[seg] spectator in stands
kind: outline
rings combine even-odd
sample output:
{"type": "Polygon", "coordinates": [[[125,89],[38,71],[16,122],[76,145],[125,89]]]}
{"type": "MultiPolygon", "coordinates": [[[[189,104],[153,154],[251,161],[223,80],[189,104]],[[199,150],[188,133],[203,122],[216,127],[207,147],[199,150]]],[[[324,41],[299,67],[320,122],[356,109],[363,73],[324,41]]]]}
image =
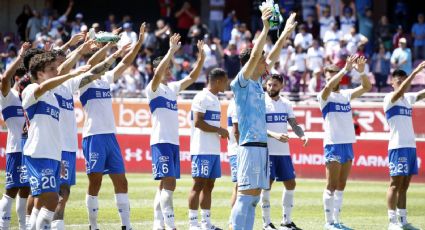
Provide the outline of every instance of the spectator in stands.
{"type": "Polygon", "coordinates": [[[425,59],[425,22],[424,24],[425,17],[423,13],[419,13],[417,17],[418,22],[413,25],[411,30],[412,34],[412,38],[414,39],[413,47],[414,55],[414,60],[420,60],[425,59]]]}
{"type": "Polygon", "coordinates": [[[356,21],[355,14],[353,8],[347,5],[348,6],[344,6],[343,13],[344,13],[342,17],[340,19],[340,23],[341,27],[340,29],[342,33],[342,34],[346,34],[350,33],[351,28],[356,26],[356,21]]]}
{"type": "Polygon", "coordinates": [[[116,22],[115,15],[113,14],[109,14],[108,17],[108,21],[107,19],[104,23],[105,31],[107,31],[111,32],[113,30],[112,28],[117,24],[116,22]]]}
{"type": "Polygon", "coordinates": [[[394,14],[393,18],[396,25],[401,25],[404,27],[402,28],[407,28],[407,19],[409,15],[408,16],[408,11],[407,6],[404,0],[397,0],[395,5],[394,8],[394,14]]]}
{"type": "Polygon", "coordinates": [[[367,43],[366,48],[366,54],[371,55],[373,51],[373,45],[375,44],[373,40],[373,36],[374,24],[372,16],[373,16],[371,8],[367,7],[366,7],[364,12],[362,12],[358,11],[358,15],[359,33],[367,38],[369,42],[367,43]]]}
{"type": "Polygon", "coordinates": [[[248,39],[250,40],[252,37],[252,36],[245,23],[240,23],[242,24],[238,24],[232,31],[231,34],[231,38],[230,42],[235,43],[237,47],[238,53],[244,48],[245,41],[248,39]]]}
{"type": "Polygon", "coordinates": [[[359,46],[362,45],[366,44],[368,41],[368,40],[364,35],[357,33],[356,29],[357,28],[353,27],[349,30],[351,31],[347,34],[345,34],[344,38],[347,42],[347,48],[349,52],[349,56],[350,55],[357,53],[358,49],[359,46]]]}
{"type": "Polygon", "coordinates": [[[32,42],[36,39],[36,35],[41,31],[42,27],[42,21],[40,13],[36,10],[34,10],[33,13],[33,17],[29,19],[29,20],[26,27],[26,39],[24,40],[32,42]]]}
{"type": "MultiPolygon", "coordinates": [[[[65,30],[64,26],[60,25],[55,31],[54,29],[55,33],[54,34],[50,33],[54,40],[60,39],[63,42],[61,43],[66,43],[70,38],[70,34],[65,30]]],[[[51,32],[53,32],[52,30],[51,32]]]]}
{"type": "Polygon", "coordinates": [[[156,47],[157,40],[154,32],[150,23],[147,23],[145,29],[145,36],[143,44],[144,47],[149,47],[147,48],[155,49],[156,47]]]}
{"type": "Polygon", "coordinates": [[[336,23],[332,23],[331,26],[331,30],[326,31],[323,41],[325,46],[325,52],[328,57],[330,57],[336,50],[339,45],[340,40],[342,37],[341,33],[338,29],[338,27],[336,23]]]}
{"type": "Polygon", "coordinates": [[[188,34],[188,38],[190,42],[192,49],[192,54],[194,50],[195,51],[197,44],[198,40],[203,40],[205,35],[209,33],[208,27],[204,24],[201,22],[201,18],[199,16],[195,16],[194,19],[193,25],[190,28],[188,34]]]}
{"type": "Polygon", "coordinates": [[[391,53],[386,50],[384,44],[380,43],[376,53],[374,53],[372,57],[371,64],[371,69],[373,73],[375,80],[375,84],[377,88],[378,92],[381,92],[382,88],[385,88],[387,85],[387,80],[390,73],[390,65],[391,53]]]}
{"type": "Polygon", "coordinates": [[[83,25],[85,25],[85,23],[83,21],[83,14],[81,13],[77,13],[75,17],[75,21],[72,23],[72,27],[71,34],[72,36],[81,32],[83,30],[81,30],[83,25]]]}
{"type": "Polygon", "coordinates": [[[100,24],[96,22],[94,23],[93,23],[91,28],[93,28],[96,33],[100,32],[100,24]]]}
{"type": "Polygon", "coordinates": [[[294,41],[294,46],[302,46],[300,47],[304,50],[306,50],[312,45],[313,41],[313,37],[311,33],[307,33],[307,32],[305,24],[301,24],[299,27],[299,31],[296,35],[294,41]]]}
{"type": "Polygon", "coordinates": [[[301,1],[302,11],[302,16],[304,21],[306,21],[308,16],[311,15],[315,15],[316,11],[316,0],[303,0],[301,1]]]}
{"type": "Polygon", "coordinates": [[[214,42],[217,46],[217,50],[218,50],[220,56],[223,58],[224,62],[224,69],[226,70],[229,80],[231,80],[236,76],[240,69],[240,60],[238,55],[237,48],[235,43],[230,42],[227,47],[223,50],[219,40],[215,38],[214,42]]]}
{"type": "Polygon", "coordinates": [[[333,25],[335,25],[336,22],[334,17],[331,14],[331,10],[330,5],[325,5],[321,11],[322,13],[319,20],[320,26],[320,37],[323,41],[326,32],[331,30],[333,25]]]}
{"type": "Polygon", "coordinates": [[[172,13],[174,6],[174,0],[158,0],[160,8],[160,15],[163,20],[167,23],[172,23],[173,20],[172,13]]]}
{"type": "Polygon", "coordinates": [[[320,24],[316,22],[316,20],[313,14],[310,15],[309,14],[305,23],[306,28],[306,32],[312,34],[312,35],[314,39],[318,39],[320,34],[320,24]]]}
{"type": "Polygon", "coordinates": [[[171,33],[170,27],[167,25],[165,23],[163,19],[159,19],[156,24],[157,28],[155,31],[155,35],[157,40],[157,51],[155,55],[156,56],[160,56],[165,55],[169,48],[169,37],[171,33]]]}
{"type": "MultiPolygon", "coordinates": [[[[4,67],[4,69],[8,69],[8,68],[15,60],[17,56],[17,49],[15,45],[10,45],[10,43],[7,47],[6,53],[1,53],[0,56],[1,59],[4,67]]],[[[9,37],[4,37],[5,43],[9,43],[7,40],[11,38],[9,37]]]]}
{"type": "Polygon", "coordinates": [[[412,70],[412,56],[410,48],[407,47],[407,42],[405,38],[401,38],[399,41],[399,47],[393,51],[391,58],[391,63],[395,69],[400,69],[406,72],[406,73],[410,73],[412,70]]]}
{"type": "Polygon", "coordinates": [[[306,83],[306,69],[307,71],[306,64],[306,54],[302,46],[298,45],[299,46],[295,46],[295,52],[291,54],[290,60],[291,66],[293,66],[295,71],[294,75],[296,79],[296,82],[294,87],[291,92],[299,92],[300,90],[301,82],[303,83],[303,87],[302,91],[304,92],[305,91],[304,87],[306,83]]]}
{"type": "Polygon", "coordinates": [[[310,74],[310,76],[312,72],[317,69],[321,69],[324,66],[325,52],[323,47],[321,47],[319,42],[316,38],[314,41],[313,39],[313,46],[308,49],[306,57],[307,68],[310,74]]]}
{"type": "Polygon", "coordinates": [[[250,14],[251,24],[251,30],[254,34],[258,31],[260,31],[262,27],[261,12],[259,8],[260,5],[262,4],[263,0],[252,0],[252,6],[250,14]]]}
{"type": "MultiPolygon", "coordinates": [[[[52,13],[49,17],[47,24],[42,23],[44,24],[42,25],[48,28],[48,30],[55,29],[60,25],[65,25],[71,12],[73,8],[74,2],[73,0],[70,0],[67,8],[65,12],[65,13],[60,16],[59,17],[59,13],[56,9],[52,9],[52,13]]],[[[72,29],[71,27],[71,31],[72,33],[72,29]]]]}
{"type": "Polygon", "coordinates": [[[138,38],[137,34],[133,31],[132,26],[130,23],[127,22],[123,24],[123,32],[122,32],[120,41],[118,43],[119,46],[122,46],[129,43],[135,44],[137,42],[138,38]]]}
{"type": "Polygon", "coordinates": [[[289,60],[291,56],[295,51],[292,45],[292,43],[290,39],[287,39],[284,43],[284,45],[282,49],[281,50],[279,58],[280,66],[281,71],[280,74],[285,73],[288,71],[289,65],[290,60],[289,60]]]}
{"type": "Polygon", "coordinates": [[[210,0],[209,3],[209,11],[210,9],[209,16],[209,28],[211,36],[214,37],[221,38],[222,32],[222,25],[224,17],[224,14],[225,0],[210,0]]]}
{"type": "Polygon", "coordinates": [[[231,11],[223,22],[222,43],[223,42],[224,45],[227,45],[231,39],[231,34],[234,27],[239,24],[239,21],[236,16],[236,12],[234,10],[232,11],[231,11]]]}
{"type": "Polygon", "coordinates": [[[311,93],[316,93],[321,91],[325,84],[322,71],[320,68],[315,68],[317,69],[314,69],[313,73],[308,85],[308,92],[311,93]]]}
{"type": "Polygon", "coordinates": [[[392,46],[392,37],[393,35],[392,30],[392,26],[389,24],[388,19],[386,15],[382,15],[380,21],[376,27],[375,36],[377,39],[378,44],[379,43],[383,43],[385,47],[387,50],[391,50],[392,49],[391,44],[392,46]]]}
{"type": "Polygon", "coordinates": [[[181,40],[182,44],[186,44],[188,40],[187,39],[187,35],[190,28],[193,24],[196,13],[189,1],[185,1],[180,9],[175,14],[175,16],[177,20],[177,32],[182,36],[181,40]]]}
{"type": "Polygon", "coordinates": [[[411,44],[411,40],[409,34],[405,33],[403,29],[402,25],[398,25],[397,30],[393,37],[392,41],[393,45],[394,48],[398,48],[399,39],[404,38],[407,40],[407,44],[411,44]]]}
{"type": "Polygon", "coordinates": [[[27,38],[26,33],[27,24],[29,20],[33,15],[32,11],[29,5],[27,4],[25,4],[21,13],[16,19],[15,22],[17,26],[18,30],[17,30],[19,37],[21,41],[26,41],[27,38]]]}

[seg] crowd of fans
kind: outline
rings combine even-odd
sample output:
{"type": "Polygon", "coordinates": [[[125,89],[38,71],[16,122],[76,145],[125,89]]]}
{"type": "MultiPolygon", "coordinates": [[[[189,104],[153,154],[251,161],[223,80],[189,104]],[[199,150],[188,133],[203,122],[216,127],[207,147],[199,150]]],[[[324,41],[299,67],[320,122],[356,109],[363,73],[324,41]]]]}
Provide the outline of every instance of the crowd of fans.
{"type": "MultiPolygon", "coordinates": [[[[286,83],[285,91],[296,92],[319,92],[324,85],[323,66],[332,63],[344,67],[347,56],[355,53],[366,56],[368,60],[367,70],[377,92],[388,90],[388,79],[392,69],[399,68],[410,73],[415,62],[425,59],[425,21],[424,14],[417,14],[417,20],[409,31],[405,20],[399,20],[408,14],[409,10],[404,1],[398,0],[395,6],[395,17],[390,20],[387,15],[382,15],[377,23],[372,19],[371,1],[337,0],[313,0],[283,1],[279,2],[282,16],[287,17],[292,10],[298,13],[298,28],[282,49],[279,60],[269,72],[283,75],[286,83]]],[[[202,19],[188,0],[178,7],[173,0],[158,0],[160,7],[160,18],[153,24],[148,24],[143,46],[135,63],[130,67],[113,87],[114,94],[124,96],[138,96],[153,76],[154,71],[151,62],[157,56],[164,55],[168,49],[168,38],[174,31],[181,34],[183,44],[180,51],[174,56],[172,72],[175,80],[183,79],[191,70],[196,58],[196,41],[205,40],[206,59],[202,73],[197,82],[189,89],[198,90],[206,85],[208,71],[215,67],[221,66],[226,70],[230,79],[236,75],[240,68],[238,55],[244,48],[251,47],[261,27],[261,14],[258,7],[263,0],[253,0],[250,22],[246,23],[239,20],[236,11],[231,11],[225,15],[225,0],[209,0],[208,26],[202,19]]],[[[111,13],[106,20],[87,25],[84,21],[84,15],[80,13],[72,14],[74,2],[71,0],[65,12],[59,12],[52,8],[52,0],[46,0],[45,8],[40,10],[31,9],[28,5],[24,6],[22,12],[16,19],[18,30],[16,36],[12,34],[4,36],[0,45],[1,68],[2,72],[15,59],[20,41],[31,41],[34,47],[43,47],[50,44],[57,47],[69,45],[72,50],[70,39],[93,28],[96,32],[103,31],[113,31],[121,27],[123,32],[118,46],[129,42],[136,43],[137,35],[134,29],[138,27],[139,22],[133,22],[130,15],[126,15],[120,20],[111,13]]],[[[343,78],[342,87],[351,87],[360,85],[361,81],[359,74],[353,71],[343,78]]],[[[270,32],[264,52],[270,52],[279,30],[270,32]]],[[[83,65],[88,58],[83,58],[78,65],[83,65]]]]}

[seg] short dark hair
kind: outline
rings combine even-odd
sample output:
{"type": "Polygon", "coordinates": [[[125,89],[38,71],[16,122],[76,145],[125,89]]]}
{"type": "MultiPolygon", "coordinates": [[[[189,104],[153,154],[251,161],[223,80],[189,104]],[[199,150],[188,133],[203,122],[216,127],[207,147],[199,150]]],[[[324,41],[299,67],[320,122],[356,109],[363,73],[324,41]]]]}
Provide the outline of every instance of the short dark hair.
{"type": "Polygon", "coordinates": [[[400,69],[397,69],[393,71],[392,76],[393,77],[407,77],[407,73],[405,71],[400,69]]]}
{"type": "Polygon", "coordinates": [[[35,55],[44,53],[45,51],[41,49],[37,48],[31,48],[24,52],[23,57],[23,62],[24,66],[28,73],[30,66],[30,62],[31,60],[35,55]]]}
{"type": "Polygon", "coordinates": [[[165,56],[159,56],[155,58],[152,62],[153,68],[157,68],[164,57],[165,56]]]}
{"type": "Polygon", "coordinates": [[[215,80],[226,77],[227,75],[225,70],[221,68],[215,68],[211,70],[208,75],[208,80],[210,81],[215,80]]]}
{"type": "Polygon", "coordinates": [[[240,62],[242,66],[243,66],[248,62],[251,55],[252,49],[250,48],[245,48],[247,49],[242,50],[240,54],[239,55],[240,62]]]}
{"type": "Polygon", "coordinates": [[[49,52],[45,52],[45,53],[35,55],[31,60],[30,63],[30,71],[31,75],[34,80],[38,80],[37,76],[37,72],[41,71],[45,71],[44,70],[46,66],[47,65],[55,61],[55,55],[49,52]]]}
{"type": "Polygon", "coordinates": [[[64,51],[60,49],[55,49],[50,52],[56,57],[60,56],[65,57],[66,57],[66,55],[64,51]]]}
{"type": "Polygon", "coordinates": [[[272,74],[268,79],[268,80],[273,79],[279,81],[281,83],[283,83],[283,77],[279,74],[272,74]]]}
{"type": "Polygon", "coordinates": [[[25,67],[22,62],[18,67],[15,72],[15,76],[19,76],[17,77],[22,78],[26,73],[27,72],[25,67]]]}

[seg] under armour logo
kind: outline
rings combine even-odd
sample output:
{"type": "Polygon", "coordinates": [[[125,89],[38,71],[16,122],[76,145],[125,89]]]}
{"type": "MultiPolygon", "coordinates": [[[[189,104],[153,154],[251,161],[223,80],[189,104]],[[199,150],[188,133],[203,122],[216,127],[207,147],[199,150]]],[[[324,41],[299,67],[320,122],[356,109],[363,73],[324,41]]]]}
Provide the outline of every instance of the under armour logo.
{"type": "Polygon", "coordinates": [[[134,159],[138,162],[143,160],[142,153],[144,152],[139,148],[137,148],[135,152],[132,152],[130,148],[126,148],[128,149],[125,149],[125,156],[126,154],[125,159],[127,161],[131,161],[132,158],[136,158],[134,159]]]}

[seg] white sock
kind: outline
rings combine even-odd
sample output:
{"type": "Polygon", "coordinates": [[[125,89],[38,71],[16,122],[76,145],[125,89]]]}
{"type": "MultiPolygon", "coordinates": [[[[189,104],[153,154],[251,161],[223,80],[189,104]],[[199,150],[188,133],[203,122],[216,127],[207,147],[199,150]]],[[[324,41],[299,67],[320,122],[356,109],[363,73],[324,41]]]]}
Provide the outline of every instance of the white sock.
{"type": "Polygon", "coordinates": [[[397,209],[397,214],[399,222],[402,225],[404,225],[408,223],[407,220],[407,210],[405,209],[397,209]]]}
{"type": "Polygon", "coordinates": [[[324,205],[325,217],[326,222],[330,224],[334,223],[333,215],[334,207],[334,196],[333,192],[330,191],[325,189],[323,193],[323,201],[324,205]]]}
{"type": "Polygon", "coordinates": [[[262,214],[263,224],[264,226],[268,226],[271,222],[270,213],[270,190],[262,190],[261,196],[260,201],[261,199],[261,204],[262,214]]]}
{"type": "Polygon", "coordinates": [[[50,229],[52,220],[53,220],[54,214],[54,212],[47,210],[49,209],[43,208],[42,208],[39,213],[37,217],[36,224],[36,230],[50,229]]]}
{"type": "Polygon", "coordinates": [[[35,208],[34,206],[33,209],[32,209],[29,221],[29,230],[35,230],[36,228],[36,224],[37,218],[39,214],[40,210],[35,208]]]}
{"type": "Polygon", "coordinates": [[[25,229],[26,227],[26,208],[27,198],[21,198],[18,194],[16,201],[16,209],[17,217],[19,225],[19,229],[25,229]]]}
{"type": "Polygon", "coordinates": [[[11,212],[12,204],[14,199],[10,197],[5,194],[3,194],[3,196],[1,200],[0,201],[0,229],[9,229],[11,218],[11,212]]]}
{"type": "Polygon", "coordinates": [[[167,228],[174,229],[175,227],[174,217],[173,202],[173,191],[164,189],[162,189],[160,197],[160,204],[163,216],[163,219],[167,228]]]}
{"type": "Polygon", "coordinates": [[[160,203],[161,199],[161,190],[159,189],[157,189],[157,191],[155,195],[154,202],[154,226],[157,227],[164,227],[164,220],[162,212],[160,203]]]}
{"type": "Polygon", "coordinates": [[[294,190],[286,190],[286,188],[283,192],[282,198],[283,210],[283,218],[282,222],[285,224],[289,224],[292,223],[292,220],[291,216],[294,200],[294,190]]]}
{"type": "Polygon", "coordinates": [[[334,211],[333,216],[334,214],[334,222],[339,223],[340,223],[340,214],[342,209],[343,197],[343,192],[345,191],[335,190],[334,195],[334,211]]]}
{"type": "Polygon", "coordinates": [[[128,195],[127,193],[119,193],[115,194],[115,199],[116,205],[118,209],[121,220],[122,226],[125,226],[127,230],[131,229],[130,218],[130,205],[128,195]]]}
{"type": "Polygon", "coordinates": [[[190,227],[194,226],[192,227],[197,227],[198,225],[198,210],[193,210],[189,209],[189,225],[190,227]]]}
{"type": "Polygon", "coordinates": [[[92,230],[94,230],[98,229],[97,225],[98,209],[99,209],[98,205],[98,201],[97,196],[93,196],[86,194],[86,203],[89,219],[89,223],[91,227],[92,230]]]}
{"type": "Polygon", "coordinates": [[[210,210],[206,209],[201,209],[201,223],[203,226],[210,227],[211,225],[210,215],[210,210]]]}
{"type": "Polygon", "coordinates": [[[26,223],[26,227],[24,228],[25,230],[30,229],[30,219],[31,215],[26,215],[26,219],[25,217],[26,223]]]}
{"type": "Polygon", "coordinates": [[[388,210],[388,218],[390,223],[397,224],[397,220],[396,211],[394,210],[388,210]]]}
{"type": "Polygon", "coordinates": [[[65,230],[65,227],[64,220],[54,220],[53,222],[52,220],[51,229],[52,230],[65,230]]]}

